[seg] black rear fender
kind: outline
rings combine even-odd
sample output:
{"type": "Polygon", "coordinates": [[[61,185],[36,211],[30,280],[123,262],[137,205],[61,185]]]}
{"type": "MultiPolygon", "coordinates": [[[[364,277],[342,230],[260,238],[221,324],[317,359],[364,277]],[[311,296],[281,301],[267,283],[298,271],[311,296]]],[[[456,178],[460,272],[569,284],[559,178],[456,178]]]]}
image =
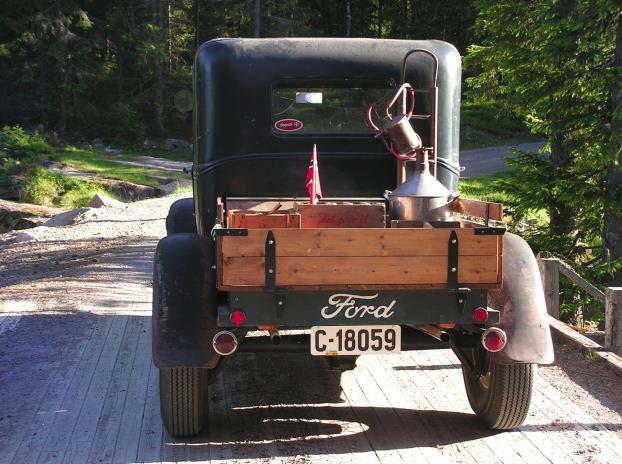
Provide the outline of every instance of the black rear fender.
{"type": "Polygon", "coordinates": [[[152,328],[153,332],[152,346],[154,363],[159,368],[182,367],[214,367],[218,360],[218,355],[213,351],[212,338],[216,331],[217,323],[215,272],[212,268],[214,261],[214,246],[210,239],[196,234],[180,233],[163,238],[157,246],[154,259],[152,328]]]}

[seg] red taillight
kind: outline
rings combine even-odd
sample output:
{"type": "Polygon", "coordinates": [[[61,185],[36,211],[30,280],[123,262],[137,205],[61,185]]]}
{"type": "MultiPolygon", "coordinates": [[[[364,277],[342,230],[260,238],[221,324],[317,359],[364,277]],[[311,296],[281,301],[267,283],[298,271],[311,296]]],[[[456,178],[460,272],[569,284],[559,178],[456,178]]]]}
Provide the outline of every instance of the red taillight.
{"type": "Polygon", "coordinates": [[[243,310],[235,310],[231,312],[230,317],[230,322],[235,326],[241,326],[246,320],[246,316],[243,310]]]}
{"type": "Polygon", "coordinates": [[[213,346],[215,351],[219,354],[224,356],[232,354],[236,350],[238,343],[236,336],[232,332],[228,331],[221,331],[216,334],[213,339],[213,346]]]}
{"type": "Polygon", "coordinates": [[[484,323],[487,321],[488,317],[488,312],[486,308],[482,307],[477,307],[473,312],[473,321],[476,323],[484,323]]]}
{"type": "Polygon", "coordinates": [[[497,352],[504,348],[507,342],[507,338],[505,333],[503,330],[493,327],[485,330],[482,336],[482,343],[484,347],[487,351],[493,352],[497,352]]]}

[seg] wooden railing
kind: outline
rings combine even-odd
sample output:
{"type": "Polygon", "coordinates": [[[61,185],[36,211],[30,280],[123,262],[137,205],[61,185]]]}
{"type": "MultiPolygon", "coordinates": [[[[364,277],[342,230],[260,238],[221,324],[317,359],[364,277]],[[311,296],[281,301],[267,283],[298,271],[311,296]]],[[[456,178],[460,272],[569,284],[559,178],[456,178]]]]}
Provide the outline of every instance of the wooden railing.
{"type": "Polygon", "coordinates": [[[609,287],[606,292],[603,292],[578,274],[567,264],[558,258],[538,258],[538,263],[540,270],[548,313],[555,319],[559,319],[559,310],[560,306],[559,299],[559,275],[562,274],[567,277],[576,285],[583,289],[595,299],[604,304],[605,308],[605,349],[606,349],[622,356],[622,287],[609,287]]]}

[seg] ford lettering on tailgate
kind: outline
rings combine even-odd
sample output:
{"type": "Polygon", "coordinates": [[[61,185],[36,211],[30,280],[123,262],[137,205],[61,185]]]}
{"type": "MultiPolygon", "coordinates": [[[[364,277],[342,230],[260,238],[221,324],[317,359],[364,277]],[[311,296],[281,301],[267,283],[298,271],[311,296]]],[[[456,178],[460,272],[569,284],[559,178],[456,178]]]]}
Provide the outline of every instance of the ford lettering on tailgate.
{"type": "Polygon", "coordinates": [[[329,297],[327,306],[324,306],[321,310],[322,317],[326,319],[331,319],[341,314],[347,319],[362,318],[367,316],[379,319],[386,319],[391,317],[394,313],[393,309],[397,302],[396,299],[384,304],[373,301],[379,297],[378,293],[371,295],[358,295],[341,293],[343,294],[334,294],[329,297]]]}

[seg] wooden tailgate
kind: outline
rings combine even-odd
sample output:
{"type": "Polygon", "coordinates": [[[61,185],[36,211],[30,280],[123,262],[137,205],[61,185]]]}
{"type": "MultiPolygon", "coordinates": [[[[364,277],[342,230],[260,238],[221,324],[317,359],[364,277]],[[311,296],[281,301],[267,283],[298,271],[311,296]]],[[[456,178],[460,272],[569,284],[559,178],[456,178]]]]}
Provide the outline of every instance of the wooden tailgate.
{"type": "MultiPolygon", "coordinates": [[[[502,235],[476,235],[475,229],[272,229],[276,246],[276,285],[296,289],[369,288],[447,288],[448,244],[451,232],[455,231],[458,238],[458,281],[460,285],[475,288],[498,287],[501,282],[502,268],[502,235]]],[[[221,290],[257,290],[263,288],[265,283],[265,247],[268,230],[249,229],[247,236],[218,236],[218,285],[221,290]]]]}

